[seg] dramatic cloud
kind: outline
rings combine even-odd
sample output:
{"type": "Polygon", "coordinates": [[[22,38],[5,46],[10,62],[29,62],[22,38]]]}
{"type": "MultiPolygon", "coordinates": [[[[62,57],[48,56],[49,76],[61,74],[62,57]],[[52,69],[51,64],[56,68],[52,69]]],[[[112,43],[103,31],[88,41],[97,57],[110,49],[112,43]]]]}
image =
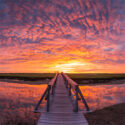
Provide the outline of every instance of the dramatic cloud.
{"type": "Polygon", "coordinates": [[[74,72],[125,72],[125,11],[125,0],[0,0],[0,72],[53,72],[57,71],[74,72]]]}

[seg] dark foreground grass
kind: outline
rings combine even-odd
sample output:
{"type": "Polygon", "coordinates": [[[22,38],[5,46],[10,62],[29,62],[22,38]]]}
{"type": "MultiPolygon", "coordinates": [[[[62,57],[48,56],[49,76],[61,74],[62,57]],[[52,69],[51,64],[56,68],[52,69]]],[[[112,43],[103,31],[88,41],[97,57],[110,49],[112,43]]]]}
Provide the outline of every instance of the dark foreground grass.
{"type": "Polygon", "coordinates": [[[82,73],[80,74],[68,74],[70,78],[71,78],[79,84],[93,84],[97,83],[95,84],[106,83],[112,81],[125,79],[125,74],[113,74],[99,73],[91,73],[85,74],[87,73],[82,73]]]}
{"type": "Polygon", "coordinates": [[[115,74],[101,73],[85,73],[73,74],[69,73],[68,76],[69,74],[70,78],[75,79],[87,79],[85,80],[90,79],[120,79],[125,78],[125,74],[115,74]]]}
{"type": "Polygon", "coordinates": [[[55,73],[0,73],[0,77],[2,80],[2,78],[6,79],[4,78],[9,79],[16,79],[23,80],[27,80],[36,81],[34,80],[48,79],[46,78],[50,79],[54,77],[55,73]]]}
{"type": "MultiPolygon", "coordinates": [[[[125,79],[125,74],[114,74],[98,73],[85,73],[73,74],[69,73],[68,76],[79,84],[100,84],[107,83],[114,80],[120,80],[125,79]]],[[[54,77],[55,73],[0,73],[0,79],[15,79],[29,81],[34,81],[46,79],[50,79],[54,77]]],[[[113,82],[116,83],[117,85],[117,82],[113,82]]]]}
{"type": "Polygon", "coordinates": [[[87,119],[89,123],[89,125],[125,125],[125,103],[121,103],[123,104],[119,104],[104,108],[104,109],[99,110],[86,114],[85,115],[85,116],[87,119]]]}

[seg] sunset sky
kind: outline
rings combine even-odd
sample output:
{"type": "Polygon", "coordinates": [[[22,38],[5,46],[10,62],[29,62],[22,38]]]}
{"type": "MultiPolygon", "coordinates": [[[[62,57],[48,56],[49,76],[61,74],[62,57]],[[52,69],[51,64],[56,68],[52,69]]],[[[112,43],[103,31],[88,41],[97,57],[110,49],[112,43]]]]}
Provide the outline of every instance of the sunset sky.
{"type": "Polygon", "coordinates": [[[0,0],[0,72],[54,72],[58,71],[69,72],[95,73],[99,72],[103,73],[125,73],[125,0],[0,0]]]}

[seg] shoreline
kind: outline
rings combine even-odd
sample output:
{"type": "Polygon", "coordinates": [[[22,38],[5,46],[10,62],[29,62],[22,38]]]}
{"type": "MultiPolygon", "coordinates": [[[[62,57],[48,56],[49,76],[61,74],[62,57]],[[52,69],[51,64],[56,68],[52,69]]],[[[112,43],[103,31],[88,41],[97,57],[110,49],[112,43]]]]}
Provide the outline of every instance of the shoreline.
{"type": "Polygon", "coordinates": [[[102,109],[98,110],[88,113],[84,114],[89,124],[90,125],[125,125],[125,110],[124,106],[125,108],[125,103],[119,103],[121,104],[117,104],[107,107],[106,107],[102,109]]]}

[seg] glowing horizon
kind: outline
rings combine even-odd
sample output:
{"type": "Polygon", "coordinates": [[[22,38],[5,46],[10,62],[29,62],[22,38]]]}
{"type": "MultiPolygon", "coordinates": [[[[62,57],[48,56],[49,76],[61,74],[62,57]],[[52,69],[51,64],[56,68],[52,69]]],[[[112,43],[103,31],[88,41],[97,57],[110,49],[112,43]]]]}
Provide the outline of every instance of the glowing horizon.
{"type": "Polygon", "coordinates": [[[60,71],[58,72],[79,73],[125,73],[125,28],[124,30],[125,24],[125,4],[124,0],[90,0],[92,1],[84,0],[43,0],[30,0],[32,1],[26,0],[25,2],[22,0],[11,1],[9,0],[0,1],[0,72],[6,73],[27,72],[39,73],[46,72],[53,72],[60,71]]]}

